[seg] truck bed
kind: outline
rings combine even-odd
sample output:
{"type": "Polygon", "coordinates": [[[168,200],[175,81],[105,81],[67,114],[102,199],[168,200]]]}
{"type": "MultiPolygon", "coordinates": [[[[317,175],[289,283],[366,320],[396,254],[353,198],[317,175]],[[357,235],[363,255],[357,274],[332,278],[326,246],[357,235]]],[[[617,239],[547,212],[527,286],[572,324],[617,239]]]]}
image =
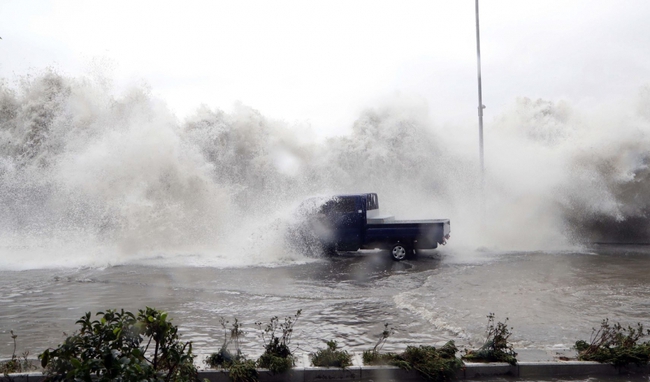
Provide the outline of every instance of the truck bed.
{"type": "Polygon", "coordinates": [[[380,227],[392,225],[399,225],[400,227],[405,224],[409,225],[416,224],[441,223],[448,223],[451,221],[448,219],[428,219],[426,220],[396,220],[388,221],[380,223],[368,223],[368,227],[376,227],[374,226],[380,227]]]}
{"type": "Polygon", "coordinates": [[[404,241],[413,242],[416,248],[436,248],[438,243],[444,243],[450,232],[450,219],[430,219],[428,220],[397,220],[380,223],[367,224],[367,229],[365,235],[365,243],[364,248],[376,248],[387,243],[399,241],[404,241]]]}

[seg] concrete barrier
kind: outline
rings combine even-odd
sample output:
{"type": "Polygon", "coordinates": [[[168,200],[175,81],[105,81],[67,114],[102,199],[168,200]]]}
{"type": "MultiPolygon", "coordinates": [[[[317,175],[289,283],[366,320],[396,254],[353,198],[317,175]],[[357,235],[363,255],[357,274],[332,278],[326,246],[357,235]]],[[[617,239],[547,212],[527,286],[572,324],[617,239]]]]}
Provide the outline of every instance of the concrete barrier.
{"type": "Polygon", "coordinates": [[[507,363],[465,363],[465,367],[463,371],[463,375],[458,377],[461,379],[472,379],[493,376],[509,376],[518,377],[519,375],[518,366],[514,366],[507,363]]]}
{"type": "Polygon", "coordinates": [[[566,361],[564,362],[522,362],[518,364],[518,377],[526,378],[535,377],[569,377],[578,376],[582,377],[589,376],[617,375],[621,372],[611,364],[604,364],[592,362],[566,361]]]}
{"type": "MultiPolygon", "coordinates": [[[[489,379],[493,377],[500,379],[504,377],[523,378],[552,379],[566,377],[589,377],[623,375],[650,375],[650,366],[631,366],[619,369],[612,365],[593,362],[565,361],[557,362],[522,362],[515,366],[504,363],[466,363],[465,368],[457,373],[457,379],[489,379]]],[[[275,374],[263,369],[258,370],[260,382],[283,382],[354,381],[383,382],[400,381],[411,382],[427,381],[414,370],[408,371],[392,366],[354,366],[346,369],[334,368],[300,367],[294,368],[285,373],[275,374]]],[[[0,382],[8,381],[17,382],[43,382],[44,376],[40,373],[27,373],[23,374],[11,374],[6,377],[0,375],[0,382]]],[[[199,372],[199,381],[207,380],[211,382],[229,382],[228,372],[221,370],[205,370],[199,372]]]]}

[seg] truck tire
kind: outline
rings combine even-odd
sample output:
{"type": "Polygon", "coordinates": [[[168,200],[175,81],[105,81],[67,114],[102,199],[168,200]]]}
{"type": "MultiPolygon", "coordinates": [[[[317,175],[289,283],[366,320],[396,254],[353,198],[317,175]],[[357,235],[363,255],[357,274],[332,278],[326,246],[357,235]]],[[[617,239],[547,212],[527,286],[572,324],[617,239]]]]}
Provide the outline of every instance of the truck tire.
{"type": "Polygon", "coordinates": [[[406,259],[412,251],[412,250],[409,246],[404,243],[400,242],[393,244],[390,250],[390,254],[392,259],[395,261],[400,261],[406,259]]]}

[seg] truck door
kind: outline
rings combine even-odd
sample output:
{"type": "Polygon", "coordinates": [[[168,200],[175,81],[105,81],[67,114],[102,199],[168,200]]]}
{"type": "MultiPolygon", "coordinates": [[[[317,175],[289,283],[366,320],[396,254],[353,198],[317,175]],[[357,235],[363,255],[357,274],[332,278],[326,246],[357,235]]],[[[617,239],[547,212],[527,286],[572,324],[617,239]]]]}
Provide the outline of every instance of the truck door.
{"type": "Polygon", "coordinates": [[[361,247],[362,241],[362,234],[365,227],[365,200],[359,196],[342,196],[335,198],[333,205],[333,220],[335,228],[335,233],[337,248],[339,250],[357,250],[361,247]]]}

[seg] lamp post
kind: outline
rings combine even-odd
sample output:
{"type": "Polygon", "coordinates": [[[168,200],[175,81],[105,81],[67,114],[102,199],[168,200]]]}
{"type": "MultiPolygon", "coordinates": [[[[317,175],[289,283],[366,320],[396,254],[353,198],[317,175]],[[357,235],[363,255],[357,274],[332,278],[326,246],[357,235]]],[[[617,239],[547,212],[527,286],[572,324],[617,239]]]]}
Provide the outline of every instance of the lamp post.
{"type": "Polygon", "coordinates": [[[484,154],[483,131],[483,110],[485,107],[482,102],[482,93],[481,72],[480,49],[480,40],[479,17],[479,0],[475,0],[476,18],[476,30],[477,52],[477,64],[478,86],[478,106],[479,128],[479,151],[481,175],[481,189],[484,185],[484,154]]]}
{"type": "Polygon", "coordinates": [[[480,215],[481,227],[485,230],[486,214],[485,189],[485,177],[484,154],[483,127],[483,111],[484,107],[482,100],[481,65],[480,56],[480,39],[479,16],[479,0],[475,0],[476,20],[476,30],[477,52],[477,66],[478,88],[478,107],[479,129],[479,147],[480,169],[480,181],[481,207],[480,215]]]}

